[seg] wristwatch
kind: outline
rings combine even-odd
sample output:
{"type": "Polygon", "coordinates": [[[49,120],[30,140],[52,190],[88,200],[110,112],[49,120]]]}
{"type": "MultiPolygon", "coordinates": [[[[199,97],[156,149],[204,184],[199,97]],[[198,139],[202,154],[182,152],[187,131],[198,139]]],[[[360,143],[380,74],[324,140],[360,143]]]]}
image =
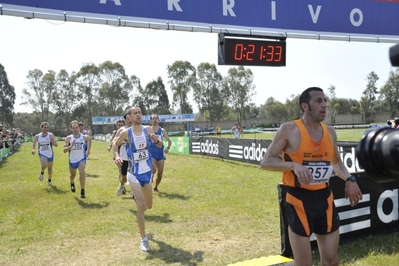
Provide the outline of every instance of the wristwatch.
{"type": "Polygon", "coordinates": [[[346,179],[346,182],[351,181],[352,182],[356,182],[356,177],[352,175],[346,179]]]}

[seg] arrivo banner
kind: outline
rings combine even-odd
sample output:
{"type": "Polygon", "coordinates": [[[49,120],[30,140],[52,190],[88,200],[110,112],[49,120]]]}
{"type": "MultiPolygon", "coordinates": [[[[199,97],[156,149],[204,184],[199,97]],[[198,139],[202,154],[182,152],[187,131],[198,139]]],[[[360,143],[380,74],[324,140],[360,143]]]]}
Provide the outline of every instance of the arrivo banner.
{"type": "Polygon", "coordinates": [[[103,21],[113,19],[117,20],[167,24],[171,26],[191,26],[193,32],[198,27],[208,28],[212,32],[212,27],[229,30],[246,30],[250,35],[252,31],[260,31],[277,32],[289,34],[293,32],[311,32],[315,34],[326,33],[354,34],[367,35],[373,38],[388,36],[399,36],[399,28],[393,25],[399,25],[399,0],[354,0],[350,1],[344,0],[325,1],[319,0],[289,0],[285,1],[267,0],[203,0],[199,1],[183,0],[68,0],[47,1],[43,0],[0,0],[0,13],[4,15],[25,16],[13,11],[22,10],[28,14],[41,13],[40,18],[68,20],[68,17],[102,18],[103,21]]]}
{"type": "MultiPolygon", "coordinates": [[[[340,233],[342,240],[347,237],[354,238],[358,236],[362,236],[366,233],[378,232],[382,229],[387,230],[393,229],[398,224],[399,216],[399,179],[393,178],[389,180],[376,176],[371,177],[367,175],[359,165],[357,160],[355,151],[357,142],[338,142],[338,149],[342,160],[349,171],[351,173],[357,177],[357,182],[363,194],[363,200],[355,207],[351,207],[349,202],[345,197],[344,190],[345,182],[334,174],[330,179],[330,186],[334,194],[334,204],[336,205],[341,222],[340,233]]],[[[190,137],[190,154],[195,154],[220,158],[259,165],[272,140],[229,139],[223,138],[190,137]]],[[[280,207],[281,245],[281,253],[285,256],[292,256],[292,251],[289,243],[287,225],[284,215],[285,204],[283,199],[286,192],[285,187],[280,184],[276,184],[277,188],[280,207]]],[[[313,234],[311,237],[312,246],[316,247],[315,238],[313,234]]],[[[267,174],[265,170],[265,179],[267,174]]]]}

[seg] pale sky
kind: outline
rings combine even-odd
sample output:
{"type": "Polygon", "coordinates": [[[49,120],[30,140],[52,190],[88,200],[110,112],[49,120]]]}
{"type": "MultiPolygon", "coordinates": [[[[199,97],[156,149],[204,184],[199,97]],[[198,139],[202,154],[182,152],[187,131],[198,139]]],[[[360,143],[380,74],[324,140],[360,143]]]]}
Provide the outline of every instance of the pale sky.
{"type": "MultiPolygon", "coordinates": [[[[58,73],[62,68],[70,73],[79,70],[84,63],[93,63],[97,65],[107,60],[121,63],[129,76],[136,75],[141,81],[142,86],[161,76],[168,92],[170,103],[172,99],[172,93],[169,87],[166,67],[178,60],[189,61],[194,67],[203,62],[214,63],[221,75],[226,76],[228,69],[235,66],[217,66],[217,33],[200,33],[132,28],[37,19],[25,19],[20,17],[0,16],[0,62],[4,67],[11,85],[15,87],[17,96],[15,112],[29,112],[33,110],[20,105],[22,89],[26,87],[28,71],[38,69],[46,73],[49,69],[58,73]]],[[[252,100],[258,107],[271,97],[283,102],[293,94],[298,94],[308,87],[317,86],[326,90],[331,85],[336,86],[336,96],[340,98],[350,98],[359,100],[367,84],[366,77],[373,70],[380,78],[377,84],[378,88],[384,85],[392,68],[389,59],[389,48],[395,44],[348,42],[343,41],[309,40],[288,38],[286,67],[244,67],[252,70],[257,94],[252,100]]],[[[196,104],[191,98],[191,103],[196,111],[196,104]]]]}

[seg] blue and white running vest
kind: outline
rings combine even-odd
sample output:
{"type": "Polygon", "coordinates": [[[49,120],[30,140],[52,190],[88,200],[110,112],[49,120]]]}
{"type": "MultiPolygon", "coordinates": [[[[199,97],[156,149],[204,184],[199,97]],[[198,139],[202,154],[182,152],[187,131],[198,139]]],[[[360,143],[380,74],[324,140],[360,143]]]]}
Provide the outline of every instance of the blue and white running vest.
{"type": "Polygon", "coordinates": [[[128,137],[126,145],[126,150],[129,162],[129,166],[128,171],[136,177],[142,174],[145,174],[152,171],[152,163],[151,156],[148,149],[151,141],[149,137],[148,133],[142,125],[142,131],[141,135],[135,135],[131,127],[128,128],[128,137]]]}
{"type": "Polygon", "coordinates": [[[69,152],[69,159],[70,163],[76,163],[86,159],[86,154],[84,148],[85,141],[84,139],[84,135],[80,134],[79,133],[79,137],[74,137],[73,133],[70,137],[69,146],[75,139],[75,143],[73,147],[69,152]]]}
{"type": "Polygon", "coordinates": [[[53,156],[53,152],[52,145],[50,137],[50,132],[48,132],[46,136],[42,136],[42,134],[39,134],[38,137],[38,152],[39,156],[44,156],[48,158],[52,158],[53,156]]]}

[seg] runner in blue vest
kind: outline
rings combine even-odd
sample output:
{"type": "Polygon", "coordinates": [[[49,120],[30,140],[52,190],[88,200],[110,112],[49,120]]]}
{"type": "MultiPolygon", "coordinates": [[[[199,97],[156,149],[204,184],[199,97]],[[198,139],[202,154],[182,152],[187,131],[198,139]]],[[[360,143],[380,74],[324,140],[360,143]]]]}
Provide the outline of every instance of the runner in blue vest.
{"type": "Polygon", "coordinates": [[[155,176],[156,171],[157,175],[154,188],[154,192],[159,193],[158,187],[162,179],[163,175],[164,166],[164,162],[166,159],[165,154],[169,152],[172,142],[165,129],[159,126],[159,118],[157,114],[153,114],[151,117],[151,127],[153,131],[158,137],[158,138],[162,140],[166,139],[168,145],[165,149],[163,144],[162,147],[158,147],[155,143],[151,143],[149,149],[152,159],[152,165],[153,179],[155,176]]]}
{"type": "Polygon", "coordinates": [[[151,181],[152,177],[152,160],[148,149],[151,142],[156,143],[158,147],[162,147],[163,143],[154,133],[150,126],[144,127],[142,124],[142,115],[140,107],[131,107],[126,117],[130,119],[133,125],[131,127],[124,129],[113,143],[112,147],[115,158],[115,163],[121,166],[124,163],[118,151],[118,147],[124,143],[126,143],[126,151],[128,156],[129,162],[127,178],[134,195],[137,208],[137,220],[141,238],[140,249],[145,252],[151,251],[150,250],[148,239],[145,233],[145,219],[144,214],[145,210],[152,208],[152,200],[153,194],[151,181]]]}

